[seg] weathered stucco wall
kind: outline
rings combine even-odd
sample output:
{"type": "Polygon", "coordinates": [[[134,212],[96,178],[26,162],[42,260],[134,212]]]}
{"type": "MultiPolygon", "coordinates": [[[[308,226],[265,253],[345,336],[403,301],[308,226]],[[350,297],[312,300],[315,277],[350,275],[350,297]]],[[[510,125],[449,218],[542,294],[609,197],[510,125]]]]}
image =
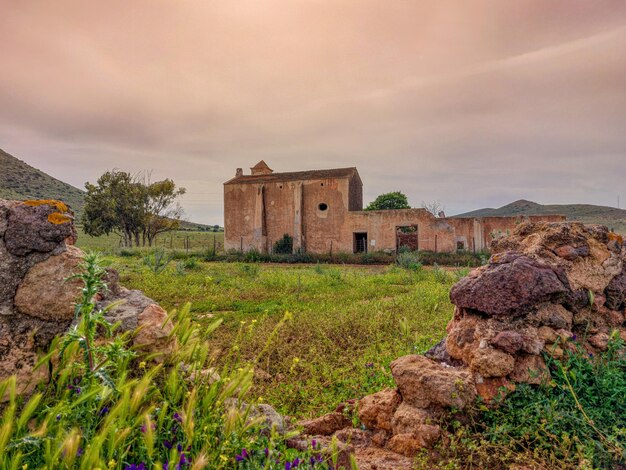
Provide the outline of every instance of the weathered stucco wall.
{"type": "Polygon", "coordinates": [[[563,221],[566,217],[556,216],[462,218],[437,218],[424,209],[362,211],[362,183],[355,169],[327,170],[304,172],[306,178],[294,180],[296,174],[274,174],[265,172],[257,177],[244,176],[238,173],[238,177],[224,184],[225,250],[247,250],[254,249],[264,252],[271,252],[274,244],[286,234],[293,237],[294,250],[302,249],[312,253],[353,252],[355,248],[355,233],[367,234],[367,251],[396,251],[398,244],[397,227],[416,226],[414,242],[420,250],[451,252],[461,249],[473,251],[488,249],[493,241],[512,232],[517,225],[524,221],[563,221]],[[314,178],[317,173],[326,177],[314,178]],[[340,177],[328,177],[330,173],[340,177]]]}

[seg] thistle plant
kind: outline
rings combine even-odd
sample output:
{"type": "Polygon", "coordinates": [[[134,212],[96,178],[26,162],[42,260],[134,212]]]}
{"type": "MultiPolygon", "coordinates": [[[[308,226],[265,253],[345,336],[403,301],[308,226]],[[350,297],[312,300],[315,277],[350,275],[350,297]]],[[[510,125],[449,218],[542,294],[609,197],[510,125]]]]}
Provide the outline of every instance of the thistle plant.
{"type": "Polygon", "coordinates": [[[60,355],[62,360],[72,358],[76,348],[82,349],[83,362],[82,366],[84,377],[88,383],[95,377],[108,386],[114,388],[108,370],[119,363],[119,361],[133,357],[134,353],[126,348],[127,335],[113,336],[116,326],[108,322],[105,317],[105,312],[117,304],[110,305],[104,309],[98,309],[95,300],[96,295],[107,290],[107,286],[103,279],[107,271],[102,267],[102,263],[97,253],[87,253],[84,258],[80,272],[69,279],[80,279],[84,285],[81,291],[81,297],[75,308],[75,324],[64,337],[60,345],[60,355]],[[97,336],[99,332],[109,340],[98,343],[97,336]]]}

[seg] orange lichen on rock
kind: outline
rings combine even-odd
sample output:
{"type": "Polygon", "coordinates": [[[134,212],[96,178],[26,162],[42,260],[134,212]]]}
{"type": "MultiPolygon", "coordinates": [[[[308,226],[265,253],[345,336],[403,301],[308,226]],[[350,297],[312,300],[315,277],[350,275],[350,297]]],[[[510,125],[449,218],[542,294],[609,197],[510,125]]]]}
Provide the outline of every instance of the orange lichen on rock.
{"type": "Polygon", "coordinates": [[[609,231],[608,236],[609,240],[613,240],[618,242],[619,244],[623,244],[624,242],[622,235],[616,233],[611,231],[609,231]]]}
{"type": "Polygon", "coordinates": [[[71,222],[73,218],[67,215],[63,214],[59,212],[55,212],[48,215],[47,220],[51,223],[57,225],[71,222]]]}
{"type": "Polygon", "coordinates": [[[56,225],[68,223],[72,221],[73,217],[69,214],[68,216],[69,210],[68,206],[64,203],[60,201],[56,200],[26,200],[23,204],[33,207],[44,205],[48,205],[55,208],[57,212],[54,212],[48,215],[47,220],[51,223],[56,225]]]}
{"type": "Polygon", "coordinates": [[[24,204],[33,207],[43,205],[49,205],[56,208],[60,212],[64,213],[70,211],[67,205],[61,201],[57,200],[47,200],[30,200],[24,201],[24,204]]]}

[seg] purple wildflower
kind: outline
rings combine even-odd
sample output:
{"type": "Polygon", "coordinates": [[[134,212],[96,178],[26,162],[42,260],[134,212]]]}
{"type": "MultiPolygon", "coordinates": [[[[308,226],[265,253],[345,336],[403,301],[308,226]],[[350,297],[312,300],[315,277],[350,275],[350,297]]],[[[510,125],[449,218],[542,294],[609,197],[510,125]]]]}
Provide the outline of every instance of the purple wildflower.
{"type": "Polygon", "coordinates": [[[178,452],[181,452],[183,448],[182,446],[183,445],[179,443],[176,447],[178,452]]]}
{"type": "Polygon", "coordinates": [[[241,462],[246,460],[249,458],[249,454],[245,448],[243,448],[240,454],[239,454],[235,457],[237,462],[241,462]]]}
{"type": "Polygon", "coordinates": [[[61,414],[57,414],[56,416],[56,420],[59,421],[60,421],[61,417],[61,414]]]}
{"type": "Polygon", "coordinates": [[[369,362],[371,363],[366,363],[365,366],[367,368],[372,368],[374,367],[374,363],[373,363],[369,362]]]}
{"type": "Polygon", "coordinates": [[[100,409],[98,414],[99,416],[103,416],[109,413],[110,410],[108,406],[105,406],[100,409]]]}
{"type": "Polygon", "coordinates": [[[81,447],[79,447],[77,451],[76,456],[79,457],[83,455],[83,448],[81,447]]]}
{"type": "Polygon", "coordinates": [[[171,450],[173,446],[173,444],[172,442],[168,440],[164,440],[163,443],[164,447],[165,447],[169,450],[171,450]]]}
{"type": "Polygon", "coordinates": [[[179,413],[175,412],[173,416],[174,420],[179,421],[177,422],[181,423],[183,422],[183,418],[182,417],[179,413]]]}
{"type": "Polygon", "coordinates": [[[314,438],[311,442],[311,445],[313,449],[316,449],[318,444],[316,440],[314,438]]]}
{"type": "Polygon", "coordinates": [[[191,463],[191,460],[187,458],[187,456],[183,453],[182,453],[180,458],[180,462],[179,465],[187,465],[191,463]]]}
{"type": "Polygon", "coordinates": [[[264,454],[266,458],[269,457],[269,449],[266,447],[264,450],[264,454]]]}
{"type": "Polygon", "coordinates": [[[146,470],[146,466],[145,463],[142,462],[138,464],[129,464],[124,467],[124,470],[146,470]]]}

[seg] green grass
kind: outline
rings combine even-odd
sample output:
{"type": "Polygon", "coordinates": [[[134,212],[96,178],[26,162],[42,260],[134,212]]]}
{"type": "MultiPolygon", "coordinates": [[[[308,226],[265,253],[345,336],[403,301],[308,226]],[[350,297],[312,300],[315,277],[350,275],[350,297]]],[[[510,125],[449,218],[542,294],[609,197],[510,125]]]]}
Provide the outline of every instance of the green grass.
{"type": "MultiPolygon", "coordinates": [[[[157,236],[156,246],[171,251],[177,252],[181,254],[204,254],[213,250],[215,238],[215,249],[218,252],[223,250],[224,237],[224,232],[213,232],[194,230],[179,230],[157,236]],[[187,239],[189,244],[189,250],[187,250],[187,239]]],[[[106,254],[121,254],[142,256],[145,252],[153,250],[155,248],[125,248],[120,245],[120,238],[115,235],[92,237],[84,233],[79,225],[77,228],[78,234],[77,246],[86,251],[92,250],[99,251],[106,254]]]]}
{"type": "Polygon", "coordinates": [[[194,318],[202,323],[223,319],[219,335],[208,339],[212,351],[220,360],[235,363],[254,359],[264,350],[259,359],[252,393],[263,398],[283,412],[298,418],[318,415],[330,410],[344,400],[361,397],[392,384],[388,364],[400,355],[426,350],[442,338],[454,310],[448,299],[448,290],[456,279],[453,272],[425,270],[413,272],[396,267],[281,266],[257,264],[199,262],[189,270],[181,263],[173,262],[160,274],[152,273],[139,259],[115,257],[112,265],[120,271],[122,283],[130,288],[140,289],[167,309],[177,308],[189,300],[194,318]],[[293,317],[283,325],[276,336],[265,346],[286,311],[293,317]]]}

